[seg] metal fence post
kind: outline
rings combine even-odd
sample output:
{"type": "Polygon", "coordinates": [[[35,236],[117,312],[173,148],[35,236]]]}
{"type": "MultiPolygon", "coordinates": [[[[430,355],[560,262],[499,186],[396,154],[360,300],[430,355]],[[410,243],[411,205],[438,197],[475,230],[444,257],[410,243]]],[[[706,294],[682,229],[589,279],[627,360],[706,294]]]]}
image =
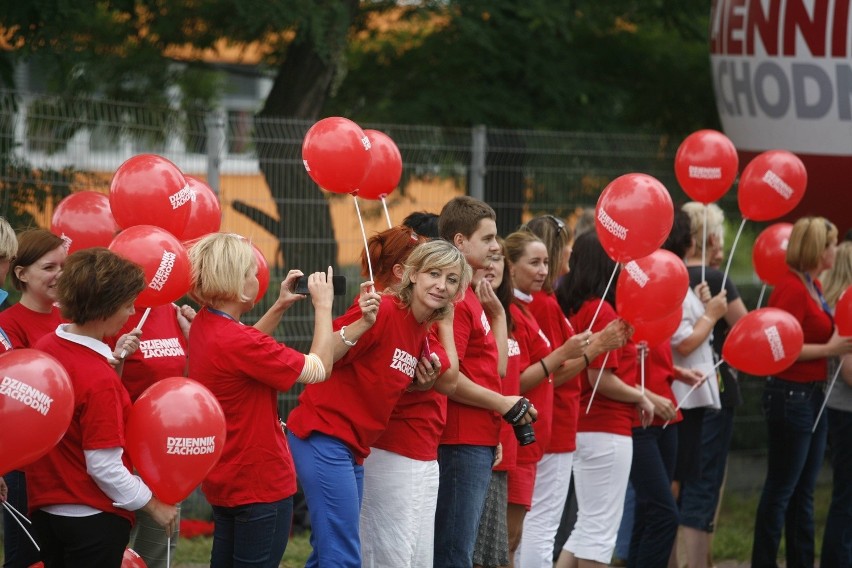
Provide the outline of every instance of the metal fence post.
{"type": "Polygon", "coordinates": [[[207,114],[205,121],[207,133],[207,183],[214,192],[218,196],[220,192],[220,175],[223,158],[224,159],[226,143],[226,114],[224,108],[220,107],[207,114]]]}
{"type": "Polygon", "coordinates": [[[480,200],[484,200],[484,183],[486,171],[487,130],[485,125],[476,125],[471,129],[472,143],[471,161],[470,170],[469,195],[480,200]]]}

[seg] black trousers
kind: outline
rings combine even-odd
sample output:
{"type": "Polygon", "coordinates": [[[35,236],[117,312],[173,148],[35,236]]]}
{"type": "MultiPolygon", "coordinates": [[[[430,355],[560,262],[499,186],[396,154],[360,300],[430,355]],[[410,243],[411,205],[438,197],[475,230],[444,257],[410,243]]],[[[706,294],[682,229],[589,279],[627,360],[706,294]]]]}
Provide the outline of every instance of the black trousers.
{"type": "Polygon", "coordinates": [[[45,568],[121,568],[124,551],[128,544],[131,524],[127,519],[111,513],[104,513],[83,517],[68,517],[50,514],[38,509],[32,516],[33,523],[38,532],[41,555],[45,568]]]}

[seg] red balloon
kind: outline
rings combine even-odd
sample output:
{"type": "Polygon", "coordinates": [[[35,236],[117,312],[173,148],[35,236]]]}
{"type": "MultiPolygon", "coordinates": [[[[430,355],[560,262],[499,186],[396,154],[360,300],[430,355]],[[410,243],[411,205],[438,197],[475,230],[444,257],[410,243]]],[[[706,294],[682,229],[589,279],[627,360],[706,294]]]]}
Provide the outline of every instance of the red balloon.
{"type": "Polygon", "coordinates": [[[635,331],[631,339],[637,343],[646,342],[649,347],[653,347],[672,337],[677,330],[682,319],[682,304],[669,314],[661,318],[650,320],[644,320],[640,319],[630,322],[635,331]]]}
{"type": "Polygon", "coordinates": [[[361,128],[354,122],[342,117],[329,117],[316,122],[308,131],[303,141],[302,150],[303,163],[310,177],[322,188],[335,193],[354,193],[370,169],[372,157],[370,140],[361,128]]]}
{"type": "Polygon", "coordinates": [[[221,223],[221,207],[217,196],[207,184],[196,178],[189,175],[185,176],[188,185],[194,195],[191,202],[189,217],[183,230],[175,235],[182,241],[192,240],[210,233],[219,231],[221,223]]]}
{"type": "Polygon", "coordinates": [[[619,275],[616,286],[616,308],[619,315],[629,321],[640,320],[657,320],[680,307],[689,289],[689,276],[684,261],[668,250],[658,249],[649,255],[625,264],[619,275]]]}
{"type": "Polygon", "coordinates": [[[769,226],[761,232],[755,240],[752,252],[752,260],[755,271],[760,279],[766,284],[774,286],[789,270],[786,260],[786,252],[793,225],[788,223],[777,223],[769,226]]]}
{"type": "Polygon", "coordinates": [[[51,232],[62,238],[67,244],[69,254],[82,249],[94,247],[107,247],[120,229],[114,218],[110,208],[109,198],[104,194],[92,191],[80,191],[66,196],[56,207],[53,214],[51,224],[51,232]]]}
{"type": "Polygon", "coordinates": [[[677,180],[687,195],[697,201],[708,204],[721,198],[732,186],[738,171],[738,156],[734,144],[723,134],[717,131],[707,129],[693,132],[680,145],[675,157],[675,172],[677,180]]]}
{"type": "Polygon", "coordinates": [[[758,376],[772,375],[787,368],[798,358],[803,346],[803,333],[800,323],[788,312],[775,308],[763,308],[753,311],[742,317],[730,330],[723,346],[723,359],[731,366],[741,371],[758,376]]]}
{"type": "Polygon", "coordinates": [[[757,155],[745,168],[740,176],[738,196],[738,204],[743,218],[755,221],[766,221],[780,217],[792,211],[801,200],[805,192],[807,184],[807,173],[803,163],[795,154],[785,150],[770,150],[757,155]]]}
{"type": "Polygon", "coordinates": [[[171,377],[159,381],[143,392],[131,408],[126,427],[126,444],[131,460],[145,482],[160,500],[173,505],[186,498],[206,476],[219,460],[225,443],[226,425],[223,410],[215,397],[205,386],[189,378],[171,377]]]}
{"type": "Polygon", "coordinates": [[[837,333],[842,336],[847,337],[852,336],[852,286],[848,286],[839,297],[835,309],[835,322],[837,329],[837,333]]]}
{"type": "Polygon", "coordinates": [[[0,475],[34,462],[49,452],[63,437],[70,423],[74,407],[74,392],[69,376],[61,363],[51,356],[38,350],[22,348],[9,351],[0,356],[0,430],[3,434],[0,440],[0,475]]]}
{"type": "Polygon", "coordinates": [[[139,554],[130,548],[126,548],[122,560],[121,568],[147,568],[147,565],[139,554]]]}
{"type": "Polygon", "coordinates": [[[125,229],[135,225],[152,225],[160,227],[176,235],[181,234],[190,215],[192,193],[184,176],[175,164],[160,156],[152,154],[140,154],[125,161],[116,171],[111,182],[109,199],[113,215],[119,226],[125,229]]]}
{"type": "Polygon", "coordinates": [[[144,308],[157,306],[173,302],[186,294],[190,286],[190,265],[187,251],[178,239],[170,233],[161,228],[149,225],[137,225],[124,230],[115,237],[109,247],[115,253],[141,266],[145,274],[146,287],[138,297],[135,306],[144,308]]]}
{"type": "Polygon", "coordinates": [[[394,191],[398,185],[402,175],[402,158],[398,147],[390,137],[382,132],[375,130],[368,129],[364,131],[371,143],[372,164],[367,174],[360,184],[357,195],[366,199],[372,199],[376,200],[385,197],[394,191]]]}
{"type": "Polygon", "coordinates": [[[258,294],[254,302],[259,302],[265,294],[268,288],[270,280],[270,272],[268,264],[265,257],[258,247],[257,247],[251,242],[257,263],[257,276],[259,284],[258,294]]]}
{"type": "Polygon", "coordinates": [[[668,192],[661,182],[649,175],[636,173],[629,173],[621,176],[612,181],[603,191],[597,203],[595,214],[595,225],[597,234],[604,249],[610,257],[617,262],[624,262],[649,255],[665,241],[672,227],[674,214],[672,201],[668,192]]]}

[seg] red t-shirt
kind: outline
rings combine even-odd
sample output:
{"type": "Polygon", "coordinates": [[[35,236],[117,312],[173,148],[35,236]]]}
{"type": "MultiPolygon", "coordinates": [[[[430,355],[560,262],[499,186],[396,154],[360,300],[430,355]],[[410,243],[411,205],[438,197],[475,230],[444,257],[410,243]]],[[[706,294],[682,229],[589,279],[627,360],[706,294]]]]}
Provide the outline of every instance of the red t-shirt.
{"type": "MultiPolygon", "coordinates": [[[[176,308],[171,303],[152,308],[142,328],[142,334],[139,349],[125,359],[121,378],[131,397],[131,401],[135,401],[147,388],[164,378],[185,376],[187,344],[177,319],[176,308]]],[[[117,335],[105,341],[113,350],[120,336],[133,330],[139,322],[145,310],[137,310],[117,335]]]]}
{"type": "MultiPolygon", "coordinates": [[[[553,412],[550,441],[544,453],[557,453],[572,452],[576,450],[576,436],[579,411],[580,389],[580,373],[554,389],[553,412]]],[[[554,348],[562,344],[576,333],[562,312],[558,303],[553,295],[541,291],[533,294],[533,300],[527,307],[554,348]]]]}
{"type": "Polygon", "coordinates": [[[42,313],[34,311],[18,303],[0,313],[0,326],[6,333],[14,348],[31,348],[42,337],[55,331],[62,321],[59,309],[53,305],[49,313],[42,313]]]}
{"type": "MultiPolygon", "coordinates": [[[[517,341],[510,337],[508,341],[508,348],[507,369],[502,383],[503,387],[502,394],[518,396],[520,387],[520,377],[521,351],[517,341]]],[[[504,421],[501,425],[499,440],[502,446],[502,461],[492,469],[496,471],[508,471],[514,468],[517,463],[517,457],[519,446],[512,426],[504,421]]]]}
{"type": "MultiPolygon", "coordinates": [[[[502,383],[497,370],[498,356],[496,344],[489,322],[474,291],[469,288],[465,293],[464,298],[456,305],[454,319],[454,332],[461,372],[472,381],[483,387],[498,393],[502,393],[502,383]]],[[[496,412],[448,400],[447,409],[447,421],[440,444],[456,444],[496,446],[499,440],[502,418],[496,412]]]]}
{"type": "MultiPolygon", "coordinates": [[[[287,423],[288,429],[303,440],[315,431],[337,438],[347,444],[355,456],[357,463],[361,463],[370,454],[370,449],[385,429],[395,407],[414,377],[415,367],[424,347],[427,326],[418,323],[409,309],[400,307],[397,298],[391,295],[383,295],[376,322],[339,361],[335,362],[330,379],[323,383],[308,385],[300,396],[298,406],[290,413],[287,423]]],[[[361,318],[360,308],[355,305],[333,323],[336,330],[361,318]]]]}
{"type": "MultiPolygon", "coordinates": [[[[606,355],[602,355],[592,361],[590,366],[581,375],[581,393],[578,432],[604,432],[628,436],[632,435],[631,427],[635,405],[612,400],[596,390],[589,412],[586,412],[599,371],[602,367],[606,355]]],[[[627,385],[634,386],[637,367],[636,348],[634,342],[628,342],[623,348],[609,352],[605,368],[610,370],[627,385]]],[[[583,303],[577,313],[571,316],[570,320],[574,329],[587,330],[601,300],[597,298],[592,298],[583,303]]],[[[614,309],[608,302],[604,301],[592,328],[593,332],[601,331],[610,322],[618,318],[614,309]]]]}
{"type": "MultiPolygon", "coordinates": [[[[776,284],[766,305],[784,310],[793,315],[802,326],[805,344],[825,344],[830,340],[834,329],[833,320],[811,296],[802,279],[794,272],[788,271],[776,284]]],[[[802,383],[827,380],[827,358],[820,358],[803,361],[796,361],[791,366],[774,375],[781,379],[802,383]]],[[[821,292],[821,285],[818,280],[813,283],[821,292]]]]}
{"type": "MultiPolygon", "coordinates": [[[[33,347],[53,356],[64,366],[71,380],[74,393],[74,407],[70,425],[59,443],[43,457],[25,468],[29,506],[31,512],[44,506],[64,504],[81,504],[126,518],[133,523],[134,515],[131,511],[114,507],[111,500],[97,485],[87,471],[84,450],[97,450],[125,446],[125,425],[131,404],[127,393],[114,370],[103,355],[87,347],[50,333],[41,338],[33,347]]],[[[128,454],[124,451],[122,459],[125,467],[133,471],[128,454]]]]}
{"type": "MultiPolygon", "coordinates": [[[[537,421],[533,425],[537,442],[524,446],[518,446],[518,463],[523,464],[538,463],[550,441],[553,412],[553,377],[549,375],[538,384],[522,394],[529,399],[538,411],[537,421]]],[[[551,352],[551,345],[532,316],[519,306],[513,303],[510,308],[514,324],[513,334],[519,345],[520,353],[520,372],[537,363],[551,352]]]]}
{"type": "MultiPolygon", "coordinates": [[[[650,391],[671,401],[676,407],[678,403],[671,389],[671,385],[674,380],[674,370],[670,340],[666,341],[648,349],[644,363],[645,388],[650,391]]],[[[636,386],[641,388],[641,373],[642,369],[641,350],[637,348],[638,364],[636,374],[636,386]]],[[[638,409],[634,413],[633,427],[642,427],[641,419],[638,409]]],[[[651,425],[662,426],[667,421],[656,415],[651,425]]],[[[676,418],[671,421],[672,424],[682,421],[682,415],[679,409],[676,418]]]]}
{"type": "Polygon", "coordinates": [[[221,458],[202,483],[202,488],[209,502],[214,505],[231,507],[252,503],[268,503],[288,497],[296,492],[295,471],[287,443],[278,418],[278,392],[287,390],[294,385],[304,366],[304,355],[256,329],[205,308],[199,311],[190,329],[188,377],[206,386],[220,402],[226,419],[226,439],[221,458]]]}
{"type": "MultiPolygon", "coordinates": [[[[446,419],[446,397],[433,389],[426,391],[417,391],[405,392],[394,407],[386,428],[372,446],[417,460],[426,461],[437,460],[438,446],[446,419]]],[[[429,333],[430,351],[438,355],[442,369],[448,369],[449,359],[437,336],[437,326],[433,326],[429,333]]]]}

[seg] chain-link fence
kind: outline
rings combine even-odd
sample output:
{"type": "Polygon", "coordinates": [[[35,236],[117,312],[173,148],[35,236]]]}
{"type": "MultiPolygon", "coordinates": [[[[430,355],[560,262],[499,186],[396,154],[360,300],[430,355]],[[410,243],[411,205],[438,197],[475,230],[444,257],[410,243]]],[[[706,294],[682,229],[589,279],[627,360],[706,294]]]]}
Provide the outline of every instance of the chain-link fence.
{"type": "MultiPolygon", "coordinates": [[[[127,159],[139,153],[155,153],[172,160],[184,173],[204,179],[218,193],[223,210],[222,229],[249,237],[269,258],[274,285],[251,315],[255,316],[265,310],[274,298],[276,278],[292,267],[310,271],[332,264],[348,277],[350,294],[337,301],[336,314],[345,310],[360,277],[359,256],[364,245],[352,196],[324,193],[309,178],[302,163],[301,142],[312,121],[261,118],[244,111],[192,114],[173,107],[148,107],[94,99],[67,99],[0,90],[0,186],[4,187],[0,214],[49,227],[53,207],[69,192],[83,189],[107,192],[113,172],[127,159]],[[15,203],[25,203],[21,210],[12,210],[15,203]]],[[[582,208],[593,207],[604,185],[623,173],[642,172],[655,176],[670,190],[676,204],[687,200],[674,179],[673,160],[678,142],[662,135],[548,132],[480,127],[458,128],[388,124],[362,124],[385,132],[397,143],[403,158],[403,178],[399,188],[387,198],[387,218],[381,202],[359,200],[367,235],[380,231],[415,211],[439,212],[444,203],[455,195],[468,193],[487,201],[498,212],[498,229],[505,235],[535,213],[552,213],[573,220],[582,208]]],[[[736,446],[743,451],[761,453],[764,436],[759,410],[759,381],[744,381],[746,411],[739,413],[736,446]]],[[[309,344],[312,321],[307,301],[286,316],[279,338],[302,349],[309,344]]],[[[754,306],[757,295],[750,269],[735,271],[732,277],[743,290],[747,305],[754,306]]],[[[729,194],[720,204],[731,218],[738,218],[735,197],[729,194]]],[[[291,392],[283,399],[284,413],[295,403],[291,392]]]]}

